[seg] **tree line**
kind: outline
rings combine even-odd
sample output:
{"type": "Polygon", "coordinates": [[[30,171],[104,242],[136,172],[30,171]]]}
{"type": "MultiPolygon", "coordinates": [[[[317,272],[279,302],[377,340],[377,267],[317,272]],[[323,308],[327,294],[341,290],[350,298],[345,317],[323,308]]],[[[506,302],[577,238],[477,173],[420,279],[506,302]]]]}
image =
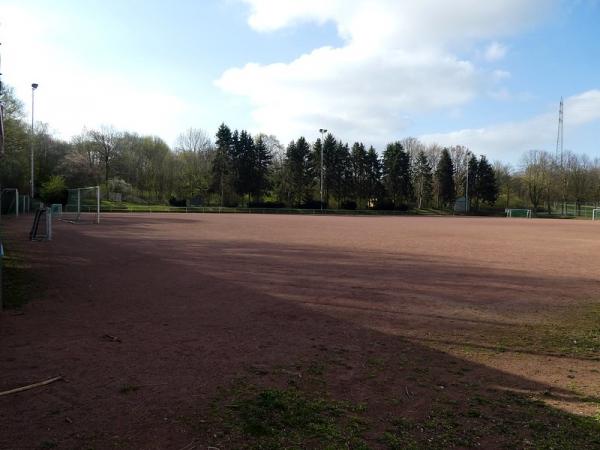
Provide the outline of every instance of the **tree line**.
{"type": "Polygon", "coordinates": [[[0,166],[0,184],[5,187],[16,187],[28,193],[29,171],[29,147],[32,140],[35,149],[36,191],[43,196],[64,188],[101,184],[105,200],[118,198],[137,203],[169,202],[176,205],[194,204],[232,206],[242,206],[367,209],[451,208],[458,197],[468,196],[471,210],[494,207],[532,207],[538,210],[556,208],[557,202],[596,203],[600,202],[600,165],[598,160],[567,152],[560,161],[548,152],[532,151],[524,155],[521,166],[515,168],[501,162],[490,163],[484,155],[476,156],[462,146],[442,147],[438,145],[427,145],[412,137],[390,143],[381,152],[358,141],[351,145],[329,134],[311,143],[302,136],[284,146],[272,135],[261,134],[253,136],[246,130],[235,130],[222,123],[213,140],[201,129],[189,129],[179,135],[172,149],[159,137],[141,135],[108,127],[83,131],[68,142],[53,136],[46,124],[37,123],[32,136],[26,121],[23,105],[8,87],[1,96],[4,104],[5,147],[0,166]]]}

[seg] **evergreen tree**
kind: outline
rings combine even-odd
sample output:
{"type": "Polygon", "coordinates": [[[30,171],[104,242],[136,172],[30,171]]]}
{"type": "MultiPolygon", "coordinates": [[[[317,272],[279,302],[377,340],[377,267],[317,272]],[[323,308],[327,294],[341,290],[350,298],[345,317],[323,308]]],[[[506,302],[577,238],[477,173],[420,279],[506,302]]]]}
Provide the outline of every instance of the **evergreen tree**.
{"type": "Polygon", "coordinates": [[[447,148],[444,148],[441,153],[435,175],[438,186],[438,202],[440,207],[448,207],[454,203],[455,195],[455,188],[453,174],[454,176],[454,168],[450,154],[447,148]]]}
{"type": "Polygon", "coordinates": [[[314,198],[320,198],[321,182],[321,163],[322,141],[318,138],[314,144],[310,156],[310,167],[311,175],[313,179],[313,184],[315,187],[315,191],[314,198]]]}
{"type": "Polygon", "coordinates": [[[492,206],[494,205],[498,197],[498,185],[497,185],[495,173],[492,166],[488,162],[486,157],[482,155],[479,162],[478,167],[477,189],[478,193],[478,199],[492,206]]]}
{"type": "Polygon", "coordinates": [[[468,188],[469,210],[474,202],[477,210],[479,202],[479,164],[477,159],[475,155],[472,155],[468,161],[467,166],[468,174],[468,188]]]}
{"type": "Polygon", "coordinates": [[[288,171],[289,181],[289,193],[288,197],[291,204],[298,206],[302,205],[306,201],[310,195],[311,183],[312,175],[311,177],[310,152],[310,147],[305,138],[301,137],[296,142],[292,141],[288,146],[286,154],[286,167],[288,171]]]}
{"type": "Polygon", "coordinates": [[[384,153],[383,158],[384,185],[393,203],[396,207],[404,203],[408,202],[412,195],[411,173],[409,155],[404,150],[400,142],[396,142],[388,145],[384,153]]]}
{"type": "Polygon", "coordinates": [[[383,193],[383,189],[381,181],[381,174],[382,172],[380,159],[375,149],[371,146],[367,152],[365,160],[366,166],[366,196],[369,205],[373,205],[377,200],[381,199],[383,193]]]}
{"type": "Polygon", "coordinates": [[[358,205],[362,208],[368,196],[368,190],[367,179],[368,175],[367,166],[367,153],[364,144],[358,142],[353,145],[350,157],[351,169],[351,185],[352,195],[358,205]]]}
{"type": "Polygon", "coordinates": [[[273,158],[272,154],[265,142],[263,136],[259,136],[256,140],[254,147],[254,155],[253,180],[250,191],[254,195],[256,200],[260,201],[265,192],[270,188],[270,170],[273,158]]]}
{"type": "Polygon", "coordinates": [[[234,164],[236,177],[235,184],[236,193],[241,196],[250,195],[254,188],[255,166],[256,158],[254,142],[250,134],[243,129],[239,134],[237,141],[234,137],[234,149],[235,147],[234,164]]]}
{"type": "Polygon", "coordinates": [[[338,140],[329,159],[329,165],[327,166],[327,170],[330,189],[337,202],[337,206],[340,207],[348,192],[348,182],[351,178],[349,165],[350,155],[348,144],[344,144],[338,140]]]}
{"type": "Polygon", "coordinates": [[[220,205],[223,206],[225,201],[225,195],[229,188],[232,164],[231,155],[232,155],[233,139],[231,131],[223,122],[219,128],[216,135],[216,150],[212,165],[212,176],[211,191],[219,194],[220,201],[220,205]]]}
{"type": "Polygon", "coordinates": [[[416,158],[414,172],[414,185],[418,208],[422,208],[428,206],[432,198],[433,188],[433,175],[431,166],[424,152],[420,150],[416,158]]]}
{"type": "Polygon", "coordinates": [[[325,204],[329,204],[329,200],[330,192],[333,192],[334,179],[335,177],[334,168],[336,164],[336,151],[337,143],[333,135],[328,133],[323,143],[324,177],[323,189],[324,191],[324,200],[325,204]]]}

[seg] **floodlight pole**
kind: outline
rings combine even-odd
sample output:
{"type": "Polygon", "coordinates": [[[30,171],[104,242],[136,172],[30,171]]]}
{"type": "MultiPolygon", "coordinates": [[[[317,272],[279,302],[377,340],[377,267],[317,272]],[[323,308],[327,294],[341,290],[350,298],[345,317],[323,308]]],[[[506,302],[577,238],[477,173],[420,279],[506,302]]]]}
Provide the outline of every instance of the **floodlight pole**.
{"type": "Polygon", "coordinates": [[[320,208],[322,212],[323,210],[323,199],[324,169],[324,135],[327,131],[327,129],[320,128],[319,131],[321,134],[321,147],[320,164],[321,168],[320,173],[320,208]]]}
{"type": "Polygon", "coordinates": [[[469,157],[471,154],[468,150],[466,153],[467,158],[466,175],[466,184],[465,200],[466,202],[465,207],[465,211],[468,215],[470,209],[469,200],[469,164],[470,160],[469,157]]]}
{"type": "Polygon", "coordinates": [[[30,149],[30,156],[31,174],[30,181],[31,185],[30,187],[31,199],[35,198],[34,197],[34,93],[38,86],[38,83],[32,83],[31,88],[32,88],[31,111],[31,126],[30,149]]]}

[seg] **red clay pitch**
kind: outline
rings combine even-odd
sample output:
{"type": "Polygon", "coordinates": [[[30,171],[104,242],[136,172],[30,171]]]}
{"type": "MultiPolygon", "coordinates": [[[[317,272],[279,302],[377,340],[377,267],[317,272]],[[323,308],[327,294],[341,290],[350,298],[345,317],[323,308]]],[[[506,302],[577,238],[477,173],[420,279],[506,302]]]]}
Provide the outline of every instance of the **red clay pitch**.
{"type": "MultiPolygon", "coordinates": [[[[67,381],[0,398],[0,448],[37,448],[45,442],[56,442],[60,448],[182,448],[196,437],[185,418],[202,416],[218,389],[254,367],[282,367],[326,358],[326,354],[344,354],[344,368],[329,375],[333,396],[357,402],[368,402],[374,418],[386,415],[385,398],[410,388],[410,401],[400,406],[400,414],[417,414],[435,394],[405,374],[410,363],[429,368],[432,386],[453,383],[443,371],[452,364],[469,365],[469,382],[518,390],[541,391],[552,388],[569,396],[560,360],[548,355],[473,357],[460,353],[463,346],[486,349],[496,346],[494,339],[561,316],[600,299],[600,223],[578,221],[441,217],[343,217],[213,214],[105,214],[98,226],[55,223],[53,242],[26,242],[30,217],[4,221],[6,232],[26,254],[39,285],[22,315],[9,310],[0,315],[0,391],[62,375],[67,381]],[[364,378],[365,361],[373,357],[405,363],[388,367],[385,377],[372,382],[364,378]],[[539,364],[547,364],[549,369],[540,371],[539,364]]],[[[587,393],[598,395],[599,374],[591,372],[581,381],[587,393]]],[[[200,442],[196,448],[206,448],[211,442],[200,442]]],[[[583,368],[598,362],[580,361],[583,368]]]]}

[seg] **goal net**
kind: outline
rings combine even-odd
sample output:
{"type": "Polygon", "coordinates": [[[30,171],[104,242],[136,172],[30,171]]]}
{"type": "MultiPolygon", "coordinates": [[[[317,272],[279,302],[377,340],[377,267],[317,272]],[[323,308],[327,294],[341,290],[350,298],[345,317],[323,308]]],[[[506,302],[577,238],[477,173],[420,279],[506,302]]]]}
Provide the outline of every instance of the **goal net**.
{"type": "Polygon", "coordinates": [[[530,218],[532,217],[532,213],[530,209],[506,209],[506,217],[511,218],[530,218]]]}
{"type": "Polygon", "coordinates": [[[61,215],[63,220],[74,222],[91,222],[100,223],[100,190],[99,186],[93,186],[80,188],[68,189],[68,194],[67,203],[63,209],[61,215]]]}
{"type": "Polygon", "coordinates": [[[592,220],[600,220],[600,208],[594,208],[592,212],[592,220]]]}
{"type": "Polygon", "coordinates": [[[0,215],[13,215],[18,216],[21,209],[19,202],[20,198],[18,189],[14,188],[5,188],[0,191],[0,215]]]}

